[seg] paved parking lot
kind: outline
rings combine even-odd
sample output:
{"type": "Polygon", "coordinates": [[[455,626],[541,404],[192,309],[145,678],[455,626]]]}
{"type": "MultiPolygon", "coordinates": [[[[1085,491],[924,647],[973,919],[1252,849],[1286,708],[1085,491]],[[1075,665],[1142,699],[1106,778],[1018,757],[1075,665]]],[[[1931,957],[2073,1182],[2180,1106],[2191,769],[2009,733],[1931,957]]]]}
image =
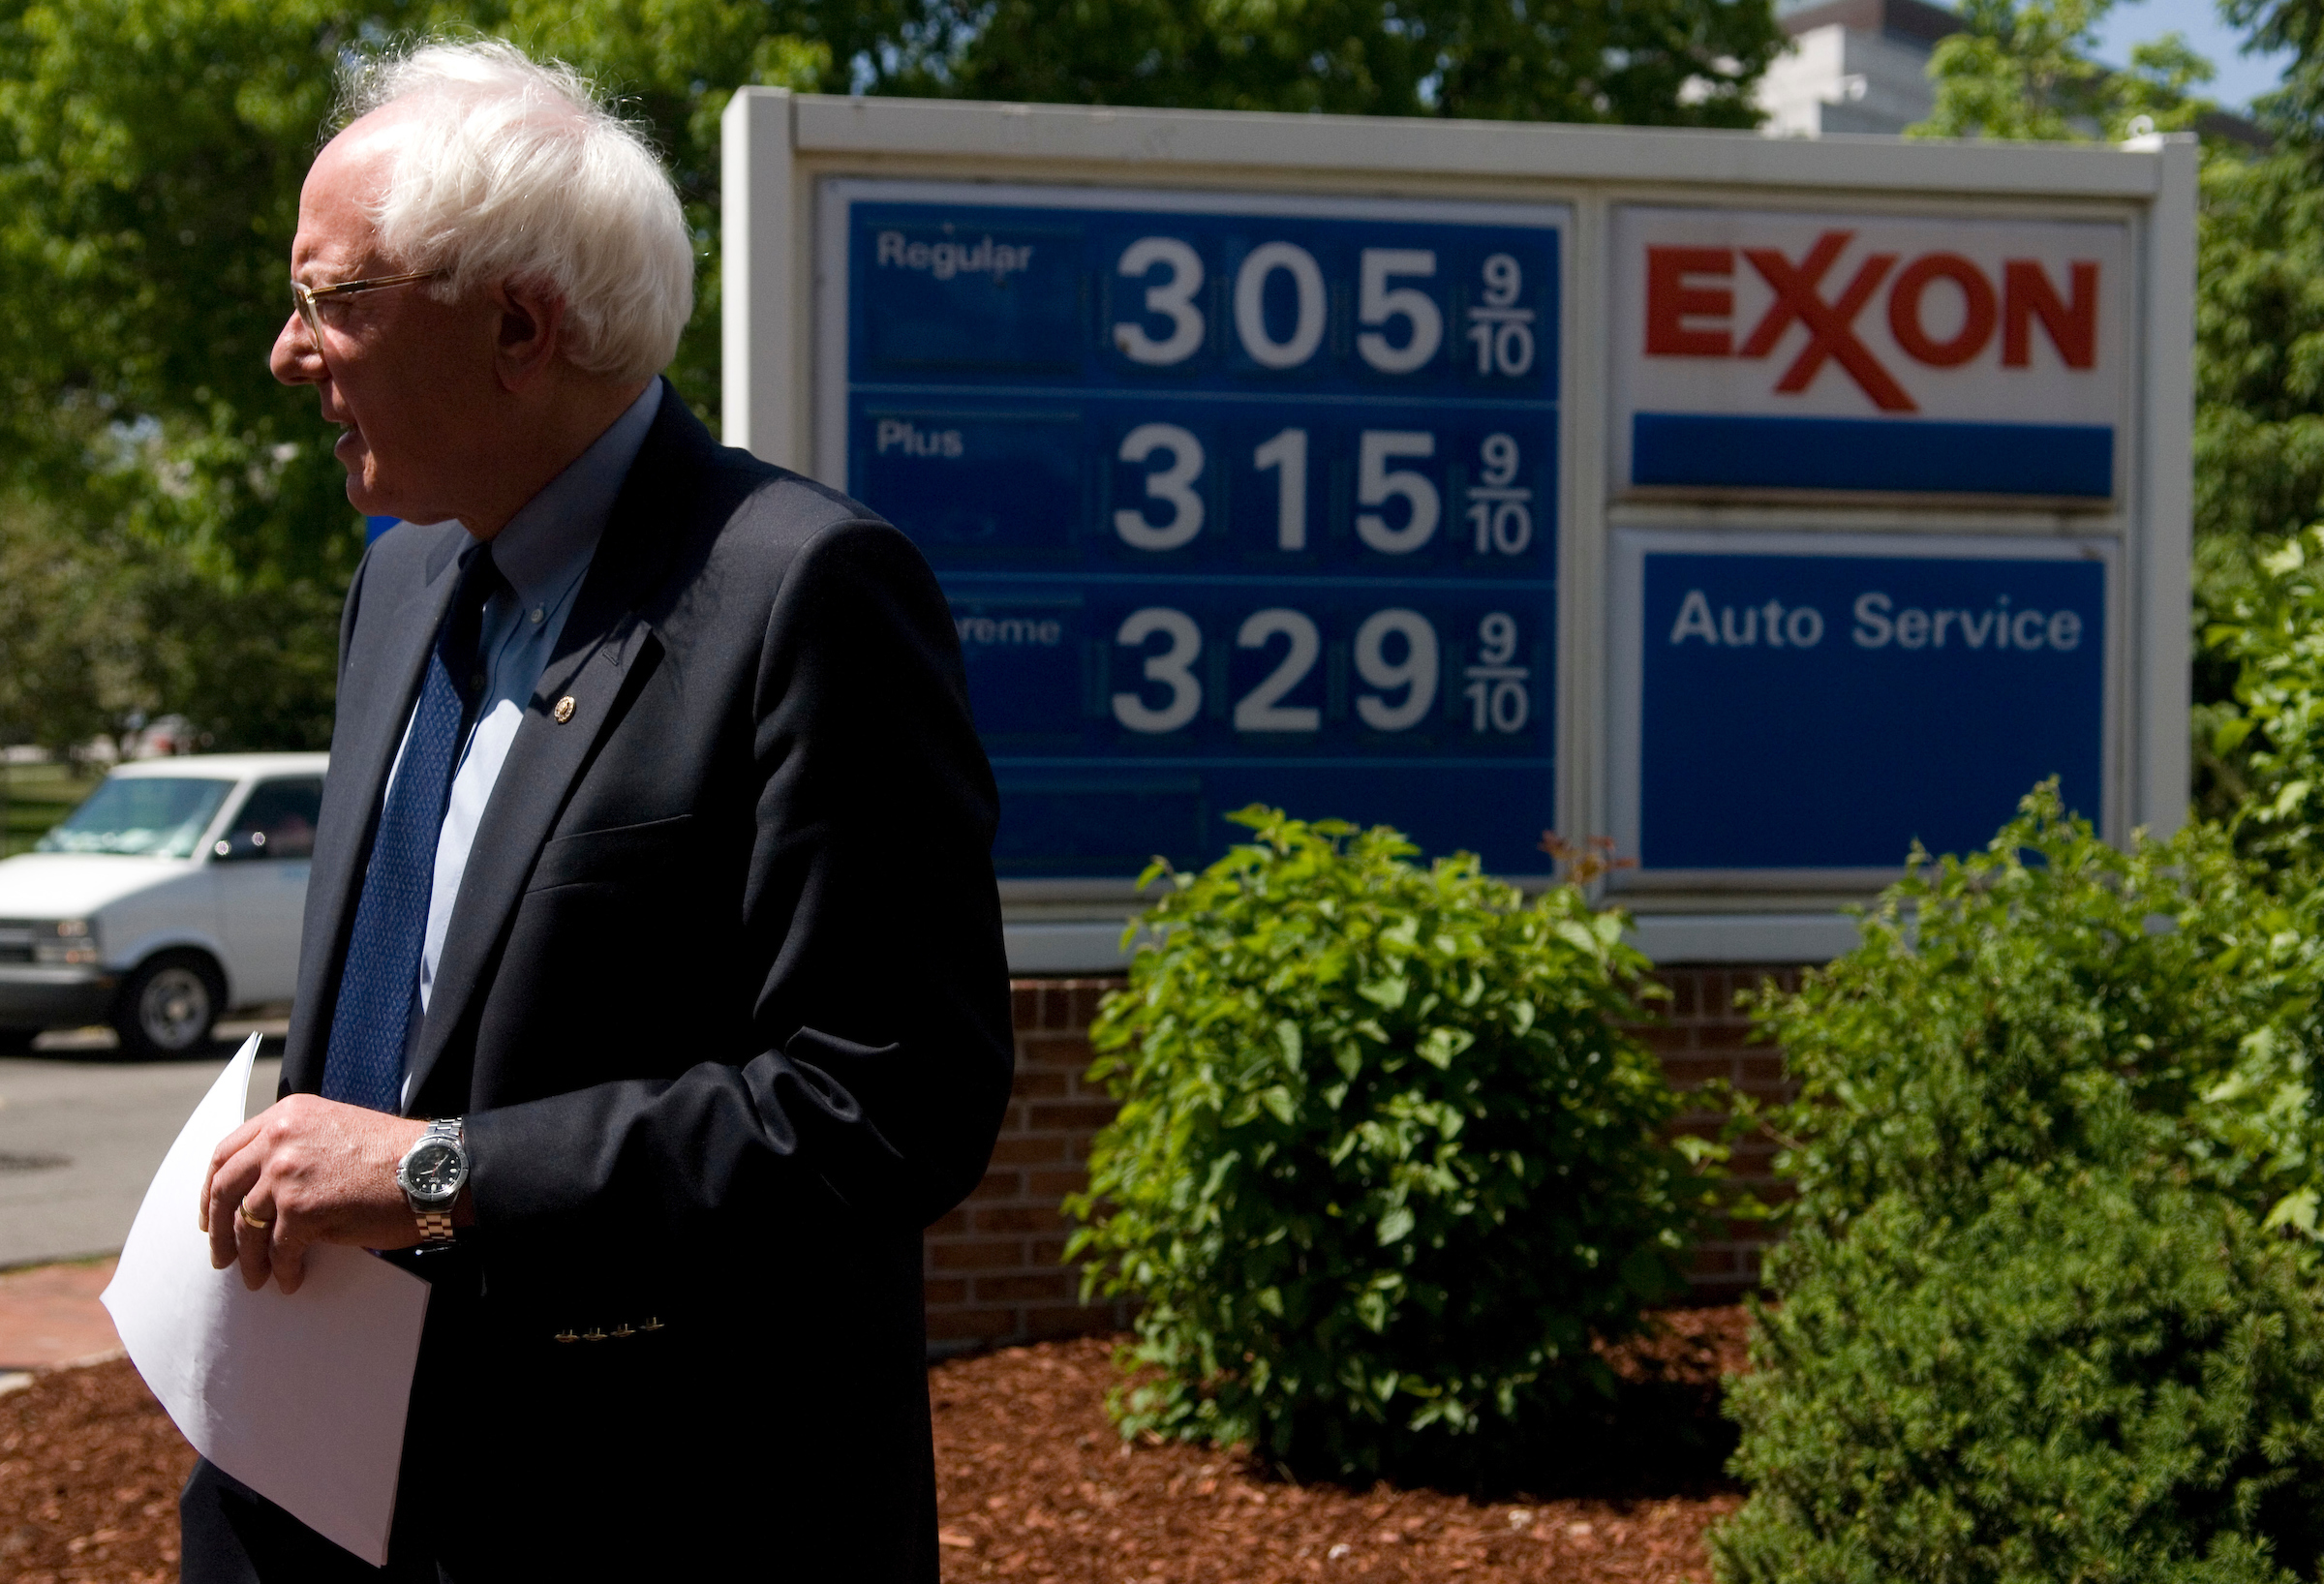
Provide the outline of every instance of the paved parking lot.
{"type": "Polygon", "coordinates": [[[283,1022],[222,1022],[214,1052],[205,1058],[164,1063],[125,1062],[116,1057],[109,1033],[49,1035],[32,1056],[0,1058],[0,1268],[117,1252],[155,1170],[187,1117],[239,1043],[254,1028],[268,1036],[253,1078],[253,1093],[270,1102],[279,1073],[283,1022]]]}

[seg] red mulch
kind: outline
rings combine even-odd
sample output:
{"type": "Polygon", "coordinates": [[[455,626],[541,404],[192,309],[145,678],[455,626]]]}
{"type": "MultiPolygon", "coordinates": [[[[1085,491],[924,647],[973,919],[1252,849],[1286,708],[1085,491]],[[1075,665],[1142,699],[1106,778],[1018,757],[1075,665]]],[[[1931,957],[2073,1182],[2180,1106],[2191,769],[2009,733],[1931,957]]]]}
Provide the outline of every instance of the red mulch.
{"type": "MultiPolygon", "coordinates": [[[[1669,1481],[1632,1471],[1633,1485],[1693,1486],[1582,1498],[1531,1496],[1487,1504],[1430,1490],[1286,1483],[1233,1453],[1178,1444],[1124,1445],[1102,1413],[1114,1343],[1092,1339],[1018,1348],[940,1366],[932,1372],[946,1580],[1050,1578],[1085,1584],[1272,1584],[1314,1578],[1579,1584],[1708,1579],[1702,1530],[1742,1504],[1742,1494],[1717,1475],[1725,1445],[1717,1441],[1669,1481]]],[[[1741,1369],[1746,1321],[1740,1308],[1666,1312],[1660,1336],[1615,1352],[1617,1369],[1666,1411],[1675,1396],[1689,1416],[1714,1414],[1719,1375],[1741,1369]]]]}
{"type": "Polygon", "coordinates": [[[42,1375],[28,1387],[0,1397],[0,1578],[18,1584],[162,1584],[177,1579],[178,1538],[176,1497],[195,1461],[192,1453],[126,1359],[42,1375]]]}
{"type": "MultiPolygon", "coordinates": [[[[1731,1308],[1666,1312],[1660,1336],[1613,1355],[1637,1411],[1658,1418],[1616,1436],[1646,1450],[1630,1463],[1583,1427],[1585,1465],[1614,1471],[1623,1489],[1583,1497],[1554,1493],[1485,1503],[1429,1490],[1287,1483],[1234,1453],[1173,1444],[1124,1446],[1102,1413],[1113,1344],[1101,1338],[1044,1344],[943,1362],[932,1369],[945,1576],[950,1584],[992,1578],[1055,1579],[1073,1584],[1266,1584],[1316,1578],[1513,1584],[1667,1584],[1708,1579],[1701,1532],[1743,1499],[1717,1472],[1724,1445],[1713,1430],[1718,1375],[1742,1368],[1743,1313],[1731,1308]]],[[[0,1399],[0,1578],[18,1584],[164,1584],[177,1576],[176,1495],[193,1456],[126,1361],[53,1372],[0,1399]]]]}

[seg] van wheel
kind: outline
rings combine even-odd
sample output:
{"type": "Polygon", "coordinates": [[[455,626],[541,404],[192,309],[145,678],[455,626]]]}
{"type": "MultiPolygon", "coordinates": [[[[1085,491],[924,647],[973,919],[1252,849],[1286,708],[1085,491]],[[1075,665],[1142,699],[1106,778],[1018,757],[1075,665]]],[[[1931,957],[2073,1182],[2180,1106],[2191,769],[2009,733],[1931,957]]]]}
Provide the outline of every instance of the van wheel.
{"type": "Polygon", "coordinates": [[[111,1020],[124,1055],[144,1059],[170,1059],[207,1051],[224,998],[223,977],[207,956],[194,951],[172,951],[151,957],[132,973],[118,993],[111,1020]]]}

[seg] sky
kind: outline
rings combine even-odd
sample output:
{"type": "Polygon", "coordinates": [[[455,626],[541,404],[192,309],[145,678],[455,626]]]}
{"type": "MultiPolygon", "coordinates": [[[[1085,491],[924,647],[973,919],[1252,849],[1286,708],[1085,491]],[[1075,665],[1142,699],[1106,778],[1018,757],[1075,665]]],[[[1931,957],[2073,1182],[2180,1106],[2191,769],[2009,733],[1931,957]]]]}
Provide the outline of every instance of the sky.
{"type": "Polygon", "coordinates": [[[2132,46],[2173,31],[2183,33],[2190,46],[2213,62],[2218,74],[2206,92],[2226,109],[2247,108],[2251,99],[2275,87],[2288,56],[2264,57],[2238,53],[2242,38],[2219,19],[2214,0],[2120,0],[2099,25],[2097,58],[2111,65],[2126,65],[2132,46]]]}

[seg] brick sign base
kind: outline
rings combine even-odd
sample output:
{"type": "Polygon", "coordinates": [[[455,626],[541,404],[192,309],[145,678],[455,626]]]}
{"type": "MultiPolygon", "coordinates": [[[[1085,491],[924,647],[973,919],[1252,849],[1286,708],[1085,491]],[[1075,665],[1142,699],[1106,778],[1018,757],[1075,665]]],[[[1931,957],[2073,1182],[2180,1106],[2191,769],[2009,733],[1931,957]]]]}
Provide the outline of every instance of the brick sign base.
{"type": "MultiPolygon", "coordinates": [[[[1091,1058],[1086,1033],[1101,999],[1120,979],[1024,979],[1012,984],[1017,1063],[1014,1098],[987,1174],[968,1202],[931,1228],[925,1242],[927,1317],[931,1351],[940,1353],[1118,1329],[1129,1322],[1125,1307],[1080,1302],[1080,1276],[1060,1263],[1068,1226],[1059,1207],[1064,1196],[1085,1186],[1087,1143],[1113,1113],[1114,1103],[1085,1078],[1091,1058]]],[[[1734,997],[1771,976],[1787,989],[1797,986],[1797,969],[1668,967],[1655,976],[1672,991],[1656,1024],[1638,1030],[1681,1088],[1723,1078],[1746,1093],[1773,1100],[1787,1090],[1780,1051],[1747,1042],[1752,1026],[1734,997]]],[[[1697,1248],[1693,1275],[1696,1292],[1704,1302],[1727,1302],[1756,1282],[1767,1232],[1759,1222],[1735,1222],[1697,1248]]],[[[1767,1185],[1772,1146],[1756,1141],[1738,1147],[1730,1169],[1744,1185],[1767,1185]]],[[[1679,1125],[1708,1130],[1712,1119],[1694,1115],[1679,1125]]]]}

